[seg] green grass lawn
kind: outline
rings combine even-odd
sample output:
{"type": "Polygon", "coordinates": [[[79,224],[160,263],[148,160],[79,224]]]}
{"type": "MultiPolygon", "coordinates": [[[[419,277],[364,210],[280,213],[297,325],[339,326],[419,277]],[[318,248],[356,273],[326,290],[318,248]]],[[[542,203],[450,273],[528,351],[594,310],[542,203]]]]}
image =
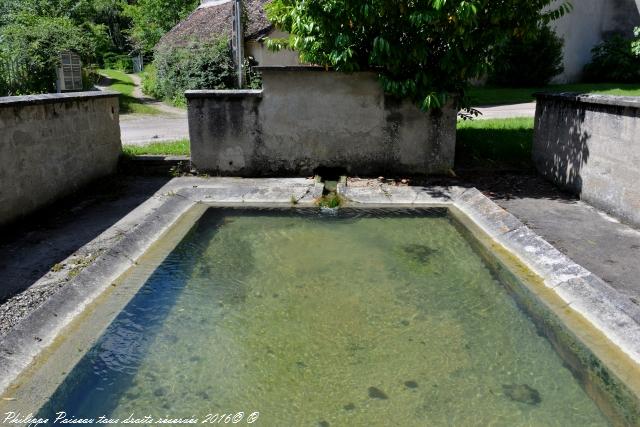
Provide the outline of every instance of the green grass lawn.
{"type": "Polygon", "coordinates": [[[151,106],[145,104],[140,100],[132,96],[135,86],[135,85],[132,79],[125,73],[117,70],[102,69],[97,72],[103,76],[111,80],[111,84],[107,87],[110,89],[120,93],[120,109],[122,114],[144,114],[149,115],[160,114],[159,110],[151,106]]]}
{"type": "Polygon", "coordinates": [[[604,94],[626,96],[640,96],[640,84],[611,84],[603,83],[601,84],[574,84],[550,85],[546,87],[536,88],[515,88],[493,87],[488,86],[482,87],[474,87],[469,92],[473,105],[479,106],[488,105],[527,103],[535,100],[532,94],[536,92],[567,92],[590,93],[604,94]]]}
{"type": "Polygon", "coordinates": [[[534,118],[512,118],[510,119],[476,120],[460,121],[458,123],[456,154],[456,167],[463,168],[504,169],[531,169],[531,154],[533,138],[534,118]]]}
{"type": "Polygon", "coordinates": [[[168,142],[161,142],[140,146],[136,146],[128,145],[123,147],[123,152],[126,156],[153,155],[190,155],[190,144],[188,139],[180,140],[168,142]]]}

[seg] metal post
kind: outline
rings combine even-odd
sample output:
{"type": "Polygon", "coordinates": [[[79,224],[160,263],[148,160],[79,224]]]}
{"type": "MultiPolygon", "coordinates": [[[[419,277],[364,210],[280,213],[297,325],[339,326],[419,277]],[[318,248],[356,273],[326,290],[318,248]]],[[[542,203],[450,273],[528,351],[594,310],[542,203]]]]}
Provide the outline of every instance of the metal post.
{"type": "Polygon", "coordinates": [[[238,86],[241,90],[244,86],[244,72],[243,68],[244,62],[244,34],[242,22],[242,0],[235,0],[234,8],[235,12],[234,21],[235,19],[235,31],[236,59],[238,78],[238,86]]]}

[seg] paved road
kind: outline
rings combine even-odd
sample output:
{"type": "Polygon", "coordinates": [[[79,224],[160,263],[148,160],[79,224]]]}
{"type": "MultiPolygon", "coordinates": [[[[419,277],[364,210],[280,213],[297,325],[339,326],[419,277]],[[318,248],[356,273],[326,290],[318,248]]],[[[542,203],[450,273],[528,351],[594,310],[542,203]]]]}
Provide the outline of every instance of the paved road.
{"type": "Polygon", "coordinates": [[[170,141],[189,138],[187,115],[185,111],[178,114],[146,115],[122,115],[120,118],[121,138],[124,145],[143,145],[155,142],[170,141]]]}
{"type": "Polygon", "coordinates": [[[477,118],[479,119],[497,119],[521,117],[535,117],[536,103],[532,101],[532,103],[493,106],[475,107],[483,114],[477,118]]]}
{"type": "MultiPolygon", "coordinates": [[[[140,77],[134,74],[128,74],[136,86],[135,87],[132,96],[140,100],[145,104],[152,107],[161,113],[153,115],[129,114],[121,114],[120,118],[121,138],[123,145],[145,145],[150,143],[180,140],[189,138],[187,115],[187,111],[150,98],[143,94],[141,90],[141,81],[140,77]]],[[[102,91],[110,88],[107,86],[96,86],[102,91]]]]}

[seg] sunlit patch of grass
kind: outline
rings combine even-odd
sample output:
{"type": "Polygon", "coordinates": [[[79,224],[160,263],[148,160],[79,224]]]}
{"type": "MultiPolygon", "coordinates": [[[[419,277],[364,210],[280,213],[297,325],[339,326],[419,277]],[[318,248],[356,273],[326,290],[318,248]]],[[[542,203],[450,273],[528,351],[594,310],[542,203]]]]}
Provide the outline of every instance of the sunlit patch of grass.
{"type": "Polygon", "coordinates": [[[108,87],[110,89],[120,93],[120,112],[123,114],[136,114],[153,115],[161,113],[161,111],[151,106],[147,105],[139,99],[135,98],[133,94],[135,87],[133,80],[125,73],[117,70],[102,69],[97,72],[111,81],[108,87]]]}
{"type": "Polygon", "coordinates": [[[187,138],[182,140],[152,143],[140,146],[134,145],[127,145],[123,147],[123,152],[126,156],[153,155],[190,155],[190,142],[187,138]]]}

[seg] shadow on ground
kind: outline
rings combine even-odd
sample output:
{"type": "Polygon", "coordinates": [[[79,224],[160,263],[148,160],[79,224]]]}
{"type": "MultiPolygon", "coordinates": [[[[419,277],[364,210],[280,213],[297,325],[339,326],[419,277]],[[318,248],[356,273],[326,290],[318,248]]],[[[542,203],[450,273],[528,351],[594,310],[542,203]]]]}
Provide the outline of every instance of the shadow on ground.
{"type": "Polygon", "coordinates": [[[59,263],[107,230],[160,189],[171,178],[163,177],[118,176],[101,180],[81,191],[0,230],[0,304],[31,286],[59,263]]]}
{"type": "Polygon", "coordinates": [[[498,127],[484,128],[484,123],[480,120],[459,124],[457,132],[456,155],[456,168],[492,170],[533,170],[533,164],[531,159],[533,135],[533,119],[532,121],[511,127],[498,127]]]}

